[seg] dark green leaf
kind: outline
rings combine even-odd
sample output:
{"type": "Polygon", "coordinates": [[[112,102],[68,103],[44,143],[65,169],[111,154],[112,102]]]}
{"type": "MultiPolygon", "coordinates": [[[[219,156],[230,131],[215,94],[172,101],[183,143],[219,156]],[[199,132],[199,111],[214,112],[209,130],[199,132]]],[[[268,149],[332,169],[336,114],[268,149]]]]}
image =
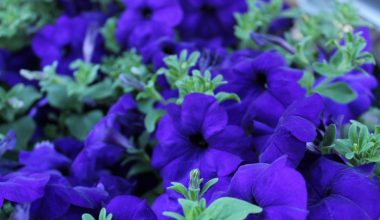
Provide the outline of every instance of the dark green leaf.
{"type": "Polygon", "coordinates": [[[75,137],[80,140],[84,140],[93,127],[103,116],[102,112],[98,110],[94,110],[92,111],[82,115],[77,114],[75,115],[70,115],[70,116],[66,118],[65,123],[69,130],[71,135],[75,137]]]}
{"type": "Polygon", "coordinates": [[[337,102],[342,104],[346,104],[351,102],[355,100],[357,97],[357,93],[345,83],[341,82],[337,82],[337,83],[328,84],[328,85],[323,84],[318,86],[315,88],[315,92],[319,93],[321,95],[329,98],[337,102]]]}
{"type": "Polygon", "coordinates": [[[30,118],[27,116],[25,116],[13,122],[6,124],[2,124],[0,127],[0,133],[6,134],[9,130],[13,130],[15,131],[17,140],[16,149],[20,150],[21,149],[26,149],[28,141],[29,141],[33,134],[36,126],[34,121],[30,118]]]}
{"type": "Polygon", "coordinates": [[[330,124],[326,129],[325,134],[324,134],[322,142],[322,146],[330,146],[334,144],[336,137],[336,128],[335,124],[330,124]]]}

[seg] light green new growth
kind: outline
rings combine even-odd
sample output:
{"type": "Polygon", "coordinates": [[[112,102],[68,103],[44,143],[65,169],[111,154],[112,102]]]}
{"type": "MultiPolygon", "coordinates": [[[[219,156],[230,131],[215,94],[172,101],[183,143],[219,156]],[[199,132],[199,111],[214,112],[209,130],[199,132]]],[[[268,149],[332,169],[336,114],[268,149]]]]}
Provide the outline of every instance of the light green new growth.
{"type": "Polygon", "coordinates": [[[5,48],[11,50],[17,50],[28,44],[30,36],[33,34],[45,25],[53,21],[55,17],[59,14],[58,8],[55,0],[0,0],[0,48],[5,48]]]}
{"type": "Polygon", "coordinates": [[[240,98],[237,95],[232,93],[220,92],[215,95],[215,89],[222,85],[227,83],[227,81],[224,81],[222,75],[218,75],[212,79],[209,69],[202,73],[198,70],[194,70],[191,76],[186,76],[181,80],[177,81],[175,84],[179,91],[179,97],[177,100],[177,104],[181,104],[184,98],[187,94],[194,93],[202,93],[210,95],[215,96],[219,102],[226,101],[224,100],[232,99],[240,102],[240,98]]]}
{"type": "Polygon", "coordinates": [[[235,34],[240,41],[241,47],[245,48],[249,47],[256,48],[261,47],[266,50],[271,49],[276,49],[286,57],[289,63],[305,70],[302,78],[299,82],[301,86],[308,90],[309,94],[316,93],[329,98],[339,103],[346,104],[351,102],[357,98],[356,92],[345,82],[335,80],[349,73],[354,70],[365,72],[361,66],[364,64],[375,64],[374,57],[370,53],[363,51],[366,45],[365,39],[359,33],[353,34],[355,28],[369,25],[361,19],[356,10],[351,4],[334,1],[331,2],[331,8],[321,11],[317,14],[311,14],[304,12],[297,8],[291,8],[286,10],[282,10],[283,0],[274,1],[259,4],[256,0],[247,0],[249,7],[248,12],[235,15],[237,23],[235,27],[235,34]],[[285,33],[285,40],[278,36],[270,35],[266,33],[270,24],[274,18],[292,18],[295,24],[289,31],[285,33]],[[320,55],[328,57],[328,54],[333,54],[329,59],[319,63],[320,55]],[[263,38],[261,45],[256,45],[255,43],[259,44],[257,36],[263,38]],[[318,81],[318,85],[316,85],[316,78],[323,78],[324,79],[318,81]]]}
{"type": "Polygon", "coordinates": [[[197,63],[200,56],[200,52],[194,52],[190,54],[189,55],[187,50],[183,50],[180,54],[179,56],[175,55],[171,55],[164,58],[164,61],[167,67],[168,68],[162,68],[158,70],[158,74],[165,74],[166,78],[168,82],[174,90],[176,87],[176,82],[183,79],[187,76],[189,75],[189,73],[190,69],[194,67],[197,63]]]}
{"type": "Polygon", "coordinates": [[[271,23],[274,19],[280,15],[281,9],[283,4],[283,0],[274,0],[267,2],[260,1],[254,0],[247,0],[248,11],[244,13],[237,13],[234,15],[237,24],[235,26],[235,35],[240,41],[241,47],[245,48],[250,46],[255,47],[251,39],[251,32],[265,33],[267,32],[271,23]]]}
{"type": "Polygon", "coordinates": [[[351,121],[351,124],[348,131],[348,137],[344,139],[337,139],[332,147],[336,151],[347,159],[351,165],[355,166],[360,165],[371,163],[380,163],[380,126],[376,126],[374,133],[370,133],[370,132],[367,126],[359,122],[355,121],[351,121]]]}
{"type": "Polygon", "coordinates": [[[206,201],[203,197],[206,192],[214,185],[218,182],[217,178],[210,180],[202,186],[203,180],[200,176],[200,172],[197,168],[190,171],[190,179],[188,189],[183,184],[176,182],[172,182],[172,186],[167,188],[173,190],[182,195],[185,199],[177,199],[183,210],[183,215],[173,212],[163,212],[164,215],[177,220],[209,220],[213,219],[234,220],[243,220],[250,214],[254,214],[262,212],[262,208],[242,200],[228,197],[222,197],[216,200],[207,207],[206,205],[206,201]]]}
{"type": "MultiPolygon", "coordinates": [[[[102,208],[99,214],[98,220],[112,220],[112,214],[108,214],[108,216],[105,208],[102,208]]],[[[82,215],[82,220],[97,220],[91,215],[86,213],[82,215]]]]}
{"type": "Polygon", "coordinates": [[[240,101],[239,97],[236,94],[224,92],[215,93],[215,90],[220,86],[228,82],[224,80],[222,75],[217,75],[213,78],[212,78],[210,70],[205,69],[202,73],[199,69],[194,69],[190,75],[190,69],[195,67],[197,63],[200,56],[200,52],[193,52],[189,56],[187,50],[183,50],[179,56],[175,55],[168,56],[164,59],[165,63],[168,68],[163,68],[158,71],[158,74],[165,74],[166,78],[173,89],[178,89],[179,93],[179,97],[176,101],[177,104],[181,104],[185,96],[191,93],[202,93],[213,96],[220,102],[227,100],[233,100],[240,101]]]}

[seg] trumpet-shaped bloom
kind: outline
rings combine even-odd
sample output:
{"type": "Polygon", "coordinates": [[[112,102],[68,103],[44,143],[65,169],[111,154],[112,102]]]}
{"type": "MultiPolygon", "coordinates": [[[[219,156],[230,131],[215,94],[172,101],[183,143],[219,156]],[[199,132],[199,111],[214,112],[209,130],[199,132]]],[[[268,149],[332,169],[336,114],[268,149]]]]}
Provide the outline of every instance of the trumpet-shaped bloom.
{"type": "Polygon", "coordinates": [[[230,186],[225,195],[242,199],[257,205],[263,208],[263,212],[257,215],[251,216],[248,219],[305,219],[307,215],[307,194],[305,181],[300,173],[286,165],[286,157],[282,157],[270,164],[262,163],[252,164],[241,166],[232,178],[230,186]]]}
{"type": "Polygon", "coordinates": [[[308,199],[309,219],[377,219],[380,215],[380,187],[378,183],[360,171],[337,162],[322,157],[312,163],[310,167],[303,166],[304,174],[308,188],[308,199]]]}
{"type": "Polygon", "coordinates": [[[227,176],[234,172],[237,168],[244,160],[244,156],[248,156],[250,152],[249,145],[249,139],[239,127],[228,124],[228,119],[226,111],[220,106],[214,97],[202,94],[194,93],[186,96],[181,107],[173,105],[168,107],[168,114],[161,119],[156,134],[158,142],[152,158],[154,168],[159,169],[164,181],[164,186],[168,186],[171,181],[181,181],[187,176],[191,169],[199,168],[202,174],[205,179],[216,176],[220,177],[227,176]]]}
{"type": "Polygon", "coordinates": [[[159,39],[159,36],[164,36],[173,31],[170,30],[181,22],[183,12],[177,0],[162,0],[158,1],[154,0],[143,0],[133,1],[125,0],[126,9],[119,19],[116,32],[116,36],[120,44],[125,47],[131,46],[137,46],[136,41],[132,39],[138,37],[136,38],[143,41],[152,36],[159,39]]]}
{"type": "Polygon", "coordinates": [[[56,61],[58,61],[58,73],[70,75],[72,72],[69,67],[71,62],[77,59],[83,59],[90,62],[96,62],[100,61],[101,53],[102,50],[99,35],[99,29],[102,24],[103,17],[101,14],[93,13],[85,13],[75,17],[69,17],[64,15],[58,18],[55,24],[47,25],[34,36],[32,43],[32,48],[36,55],[40,58],[42,67],[51,64],[56,61]]]}
{"type": "MultiPolygon", "coordinates": [[[[292,166],[296,167],[303,157],[306,150],[306,143],[314,141],[317,135],[316,129],[320,122],[320,114],[323,108],[323,103],[321,98],[318,94],[313,96],[293,102],[292,104],[288,106],[278,121],[278,123],[273,127],[269,124],[265,124],[265,121],[257,119],[254,122],[254,126],[253,139],[257,148],[258,148],[261,153],[259,161],[268,163],[272,162],[283,155],[287,155],[289,164],[292,166]]],[[[264,106],[257,106],[257,108],[261,108],[264,106]]]]}

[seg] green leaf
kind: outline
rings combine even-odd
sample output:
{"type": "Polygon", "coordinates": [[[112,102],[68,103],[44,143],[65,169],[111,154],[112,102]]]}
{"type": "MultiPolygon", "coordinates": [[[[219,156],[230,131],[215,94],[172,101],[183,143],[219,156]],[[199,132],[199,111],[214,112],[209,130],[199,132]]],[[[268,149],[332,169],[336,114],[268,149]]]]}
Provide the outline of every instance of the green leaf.
{"type": "Polygon", "coordinates": [[[169,68],[164,68],[159,70],[157,73],[160,74],[164,73],[166,78],[168,82],[171,86],[172,88],[176,88],[176,82],[183,79],[184,77],[189,75],[189,70],[196,65],[201,54],[197,51],[193,52],[189,55],[187,50],[182,50],[179,56],[175,55],[171,55],[164,58],[165,65],[169,68]]]}
{"type": "Polygon", "coordinates": [[[348,131],[348,137],[351,143],[351,144],[358,143],[358,124],[353,121],[351,121],[351,124],[348,131]]]}
{"type": "MultiPolygon", "coordinates": [[[[112,220],[112,214],[108,214],[108,216],[105,208],[102,208],[99,214],[98,219],[99,220],[112,220]]],[[[87,213],[82,215],[82,220],[97,220],[94,217],[89,214],[88,215],[87,213]]]]}
{"type": "Polygon", "coordinates": [[[227,100],[236,100],[234,101],[240,102],[240,97],[236,94],[234,93],[220,92],[216,94],[215,97],[218,101],[220,103],[227,100]]]}
{"type": "Polygon", "coordinates": [[[367,126],[362,125],[360,128],[359,133],[359,143],[358,141],[359,146],[362,146],[369,141],[369,135],[370,137],[369,131],[367,127],[367,126]]]}
{"type": "Polygon", "coordinates": [[[46,85],[44,89],[47,91],[47,98],[50,105],[57,108],[61,110],[72,109],[77,109],[81,107],[81,105],[76,97],[68,95],[67,85],[61,85],[49,84],[51,85],[46,85]]]}
{"type": "Polygon", "coordinates": [[[333,147],[336,151],[343,155],[346,153],[351,151],[351,147],[352,145],[350,141],[346,139],[337,139],[335,142],[334,146],[333,147]]]}
{"type": "Polygon", "coordinates": [[[16,117],[16,116],[24,113],[30,108],[33,103],[41,97],[40,93],[34,88],[30,86],[26,86],[22,84],[17,84],[11,88],[8,92],[3,91],[0,95],[0,108],[1,118],[9,122],[13,121],[16,117]]]}
{"type": "Polygon", "coordinates": [[[380,154],[377,155],[373,157],[367,158],[368,161],[371,162],[379,163],[380,161],[380,154]]]}
{"type": "Polygon", "coordinates": [[[9,50],[16,51],[29,44],[31,37],[42,27],[49,23],[54,22],[55,18],[60,14],[58,5],[56,1],[48,1],[12,0],[0,0],[0,47],[9,50]]]}
{"type": "Polygon", "coordinates": [[[154,110],[148,112],[145,118],[144,119],[144,123],[146,128],[149,133],[151,133],[155,130],[156,124],[159,120],[166,112],[163,110],[154,109],[154,110]]]}
{"type": "Polygon", "coordinates": [[[82,220],[95,220],[95,218],[89,214],[85,213],[87,214],[83,214],[82,216],[82,220]]]}
{"type": "Polygon", "coordinates": [[[203,196],[208,190],[209,189],[218,182],[219,179],[218,178],[214,178],[210,180],[202,187],[202,189],[200,193],[200,197],[204,197],[203,196]]]}
{"type": "Polygon", "coordinates": [[[120,47],[117,41],[115,36],[115,32],[117,24],[117,18],[113,17],[108,19],[107,20],[105,24],[101,30],[101,32],[105,40],[105,44],[106,48],[112,52],[117,53],[119,52],[121,48],[120,47]]]}
{"type": "Polygon", "coordinates": [[[345,104],[349,103],[353,101],[357,98],[357,93],[345,83],[341,82],[336,82],[338,83],[327,84],[329,85],[322,84],[318,86],[315,88],[315,92],[316,92],[321,95],[329,98],[341,104],[345,104]]]}
{"type": "Polygon", "coordinates": [[[170,217],[177,220],[186,220],[183,216],[174,212],[163,212],[163,215],[169,217],[170,217]]]}
{"type": "Polygon", "coordinates": [[[76,114],[68,116],[65,120],[65,125],[68,127],[70,134],[80,140],[84,140],[93,127],[103,116],[102,112],[98,110],[94,110],[85,114],[76,114]]]}
{"type": "Polygon", "coordinates": [[[325,63],[314,63],[313,66],[314,70],[318,72],[320,74],[327,77],[335,77],[344,75],[347,72],[342,72],[338,70],[335,66],[331,65],[325,61],[323,62],[325,63]]]}
{"type": "Polygon", "coordinates": [[[181,183],[175,182],[170,183],[173,185],[167,188],[170,189],[171,189],[182,195],[186,198],[188,193],[187,190],[187,188],[181,183]]]}
{"type": "Polygon", "coordinates": [[[324,134],[322,142],[322,146],[330,146],[334,144],[336,137],[336,128],[335,124],[330,124],[326,129],[325,134],[324,134]]]}
{"type": "Polygon", "coordinates": [[[0,125],[0,133],[6,134],[9,130],[14,130],[16,134],[17,141],[16,148],[17,150],[26,149],[28,141],[29,141],[32,136],[34,132],[36,127],[35,123],[30,117],[26,116],[21,118],[16,120],[16,121],[5,124],[0,125]]]}
{"type": "Polygon", "coordinates": [[[250,214],[256,214],[261,213],[263,209],[260,207],[242,200],[234,198],[227,197],[223,197],[216,200],[211,204],[209,206],[201,215],[199,219],[202,220],[218,219],[229,220],[243,220],[250,214]]]}
{"type": "Polygon", "coordinates": [[[102,208],[99,215],[99,220],[111,220],[112,218],[112,214],[107,215],[106,209],[104,208],[102,208]]]}
{"type": "Polygon", "coordinates": [[[178,199],[178,201],[181,206],[183,210],[184,215],[186,219],[196,219],[202,211],[199,205],[198,201],[194,201],[186,199],[178,199]]]}
{"type": "Polygon", "coordinates": [[[135,164],[130,168],[129,169],[127,174],[127,178],[130,178],[134,176],[152,171],[152,168],[149,163],[147,163],[144,161],[140,162],[138,162],[135,164]]]}
{"type": "Polygon", "coordinates": [[[312,72],[307,70],[305,71],[304,72],[302,78],[298,81],[301,86],[309,91],[311,90],[314,84],[315,80],[315,78],[312,72]]]}
{"type": "Polygon", "coordinates": [[[103,80],[86,88],[82,93],[81,96],[82,96],[82,100],[84,101],[87,99],[93,100],[97,101],[102,100],[109,98],[113,96],[115,92],[112,88],[112,84],[111,80],[106,78],[106,79],[103,80]]]}
{"type": "Polygon", "coordinates": [[[95,81],[96,77],[97,77],[98,71],[100,68],[100,66],[85,62],[82,60],[76,60],[70,64],[70,68],[73,70],[75,70],[74,73],[75,81],[82,85],[88,85],[95,81]]]}
{"type": "Polygon", "coordinates": [[[354,152],[347,152],[345,155],[345,157],[349,160],[353,159],[354,157],[354,152]]]}

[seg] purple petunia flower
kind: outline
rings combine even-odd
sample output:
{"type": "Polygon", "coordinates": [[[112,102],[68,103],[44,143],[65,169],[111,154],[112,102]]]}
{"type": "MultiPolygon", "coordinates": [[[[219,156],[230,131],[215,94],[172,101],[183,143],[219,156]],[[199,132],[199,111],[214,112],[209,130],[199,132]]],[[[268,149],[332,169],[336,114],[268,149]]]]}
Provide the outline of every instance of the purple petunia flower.
{"type": "Polygon", "coordinates": [[[76,0],[57,0],[58,4],[64,9],[65,14],[66,14],[70,16],[74,16],[80,14],[80,12],[84,11],[88,11],[94,8],[94,1],[88,0],[74,1],[76,0]]]}
{"type": "Polygon", "coordinates": [[[69,68],[71,62],[77,59],[83,59],[90,62],[96,62],[100,61],[100,54],[102,50],[99,36],[99,28],[103,21],[103,15],[96,13],[84,13],[76,17],[61,16],[57,19],[55,24],[49,25],[46,26],[37,33],[33,39],[32,43],[32,47],[35,53],[41,60],[41,65],[44,66],[51,64],[55,61],[58,61],[58,73],[70,75],[72,71],[69,68]]]}
{"type": "Polygon", "coordinates": [[[16,52],[10,52],[0,48],[0,81],[11,86],[21,83],[28,85],[35,85],[35,83],[28,80],[21,76],[20,71],[22,69],[35,70],[39,69],[38,63],[38,59],[33,52],[30,47],[28,47],[16,52]]]}
{"type": "Polygon", "coordinates": [[[78,186],[73,187],[66,179],[57,172],[52,171],[47,173],[50,177],[49,181],[46,185],[44,195],[43,197],[33,202],[31,208],[31,215],[33,219],[37,219],[46,220],[56,219],[61,218],[66,220],[65,215],[72,215],[71,210],[72,208],[74,213],[76,209],[80,209],[81,211],[77,216],[77,218],[71,218],[74,219],[78,219],[81,215],[83,213],[87,211],[87,209],[96,209],[100,207],[101,203],[106,199],[108,195],[102,188],[96,187],[93,188],[78,186]]]}
{"type": "Polygon", "coordinates": [[[33,151],[21,151],[19,155],[19,160],[21,164],[25,166],[22,170],[26,170],[36,172],[42,172],[50,170],[58,170],[62,172],[62,173],[66,173],[69,169],[71,162],[71,160],[64,155],[56,151],[55,147],[52,143],[48,141],[44,141],[36,144],[33,151]]]}
{"type": "Polygon", "coordinates": [[[74,176],[78,179],[86,180],[97,179],[97,171],[105,168],[109,168],[118,165],[120,159],[124,154],[128,148],[134,147],[130,139],[135,138],[143,131],[143,120],[142,115],[136,108],[136,104],[130,95],[124,95],[113,105],[106,116],[95,126],[86,139],[84,148],[75,159],[71,169],[74,176]]]}
{"type": "Polygon", "coordinates": [[[179,42],[175,41],[172,37],[163,37],[153,41],[150,41],[139,50],[144,59],[144,62],[147,63],[151,62],[154,66],[157,69],[164,66],[165,65],[163,59],[167,56],[180,54],[181,51],[185,49],[189,51],[195,50],[193,49],[194,45],[191,43],[179,42]]]}
{"type": "Polygon", "coordinates": [[[268,163],[272,162],[283,155],[287,155],[289,164],[295,167],[302,159],[306,150],[306,143],[314,141],[317,135],[317,131],[316,130],[320,122],[320,114],[323,108],[323,103],[321,98],[318,94],[313,96],[296,101],[287,107],[275,126],[270,125],[272,121],[268,119],[268,115],[263,113],[267,106],[259,102],[256,108],[256,112],[261,111],[259,115],[264,116],[255,118],[254,125],[253,138],[255,145],[261,153],[260,158],[260,162],[264,162],[268,163]]]}
{"type": "Polygon", "coordinates": [[[351,168],[343,164],[321,157],[308,167],[303,166],[304,174],[308,187],[308,199],[309,219],[378,219],[380,215],[380,185],[362,172],[353,168],[351,168]]]}
{"type": "Polygon", "coordinates": [[[181,37],[186,40],[191,40],[199,38],[201,39],[210,40],[214,38],[221,38],[225,44],[230,45],[234,42],[233,27],[235,23],[233,13],[242,12],[246,10],[246,5],[245,1],[227,0],[181,0],[181,4],[184,10],[184,17],[182,22],[179,27],[181,37]]]}
{"type": "Polygon", "coordinates": [[[171,181],[182,181],[191,169],[199,168],[203,176],[206,180],[216,176],[219,177],[227,176],[234,172],[239,165],[244,161],[244,156],[249,156],[249,138],[246,137],[242,129],[236,126],[228,124],[228,119],[226,111],[220,106],[214,97],[198,93],[194,93],[186,96],[181,107],[174,105],[168,106],[168,114],[162,118],[158,126],[156,136],[159,144],[155,147],[152,159],[153,166],[157,169],[159,169],[164,182],[164,186],[168,186],[171,181]]]}
{"type": "MultiPolygon", "coordinates": [[[[299,97],[304,94],[304,90],[300,88],[297,82],[302,76],[302,71],[291,69],[287,67],[285,58],[275,51],[270,51],[268,52],[264,52],[260,54],[252,54],[251,57],[242,57],[235,62],[232,67],[221,71],[225,79],[225,80],[229,82],[227,85],[223,86],[223,90],[236,93],[242,98],[248,97],[252,98],[258,96],[264,92],[271,89],[282,89],[282,92],[286,92],[286,96],[291,96],[287,99],[283,98],[281,101],[289,100],[288,103],[292,102],[295,99],[291,97],[299,97]]],[[[272,94],[281,98],[277,91],[268,91],[272,94]]]]}
{"type": "Polygon", "coordinates": [[[45,186],[49,180],[49,175],[43,174],[33,174],[22,172],[16,172],[0,177],[0,207],[2,207],[4,199],[14,202],[19,203],[27,203],[32,202],[40,198],[44,195],[44,190],[45,186]]]}
{"type": "Polygon", "coordinates": [[[125,0],[126,10],[119,19],[116,32],[116,36],[120,44],[125,47],[130,47],[131,45],[131,41],[135,41],[132,46],[136,46],[136,40],[131,40],[137,36],[135,35],[141,35],[137,38],[140,40],[142,36],[148,37],[147,32],[155,36],[159,35],[164,36],[171,31],[172,28],[179,24],[182,18],[182,10],[177,0],[162,0],[158,1],[154,0],[143,0],[131,1],[125,0]]]}
{"type": "Polygon", "coordinates": [[[156,215],[158,220],[171,220],[172,218],[163,215],[163,212],[168,211],[179,213],[183,212],[182,211],[182,208],[178,202],[178,199],[182,197],[177,193],[175,191],[169,190],[157,197],[152,205],[152,209],[156,215]]]}
{"type": "Polygon", "coordinates": [[[234,197],[248,201],[263,208],[263,212],[257,215],[248,217],[248,219],[305,219],[307,215],[307,194],[305,182],[301,174],[291,168],[286,166],[286,157],[281,157],[271,164],[261,163],[245,165],[240,167],[233,177],[229,188],[224,196],[234,197]]]}
{"type": "Polygon", "coordinates": [[[240,51],[226,60],[221,70],[220,70],[228,84],[221,86],[220,90],[237,93],[242,100],[242,103],[233,103],[227,106],[229,114],[229,118],[232,122],[241,126],[249,133],[252,131],[252,123],[255,118],[261,118],[272,127],[276,125],[284,110],[287,106],[296,100],[305,97],[306,91],[298,83],[302,76],[302,72],[298,70],[287,68],[285,59],[278,53],[273,51],[258,53],[251,51],[240,51]],[[268,107],[272,111],[267,111],[268,107]]]}
{"type": "Polygon", "coordinates": [[[108,213],[112,213],[113,217],[112,219],[117,220],[135,219],[144,220],[156,220],[157,218],[153,211],[151,210],[146,201],[145,201],[133,196],[125,196],[121,195],[114,198],[107,204],[106,209],[108,213]]]}

